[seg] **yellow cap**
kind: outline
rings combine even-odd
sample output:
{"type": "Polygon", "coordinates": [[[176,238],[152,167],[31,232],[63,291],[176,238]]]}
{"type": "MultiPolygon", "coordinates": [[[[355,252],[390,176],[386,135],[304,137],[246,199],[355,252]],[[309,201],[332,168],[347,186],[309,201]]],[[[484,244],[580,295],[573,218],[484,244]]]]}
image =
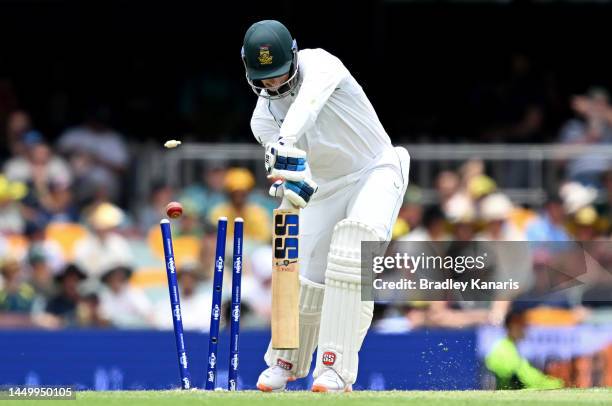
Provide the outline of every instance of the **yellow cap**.
{"type": "Polygon", "coordinates": [[[471,196],[476,199],[489,194],[496,190],[496,184],[493,179],[486,175],[478,175],[469,180],[468,187],[468,191],[471,196]]]}
{"type": "Polygon", "coordinates": [[[4,176],[0,174],[0,200],[20,200],[24,198],[27,194],[28,190],[27,186],[21,182],[11,182],[4,176]]]}
{"type": "Polygon", "coordinates": [[[393,226],[392,231],[392,239],[396,239],[404,235],[408,234],[409,230],[410,232],[410,227],[408,223],[403,219],[402,218],[398,218],[393,226]]]}
{"type": "Polygon", "coordinates": [[[105,230],[114,228],[120,225],[124,218],[124,213],[120,208],[110,203],[101,203],[94,209],[89,218],[89,221],[92,227],[99,230],[105,230]]]}
{"type": "Polygon", "coordinates": [[[229,192],[242,191],[249,191],[253,188],[255,184],[255,180],[253,175],[248,169],[244,168],[232,168],[227,171],[224,182],[225,189],[229,192]]]}
{"type": "Polygon", "coordinates": [[[594,225],[597,220],[598,215],[595,209],[591,206],[587,206],[577,211],[574,217],[576,224],[583,226],[589,226],[594,225]]]}

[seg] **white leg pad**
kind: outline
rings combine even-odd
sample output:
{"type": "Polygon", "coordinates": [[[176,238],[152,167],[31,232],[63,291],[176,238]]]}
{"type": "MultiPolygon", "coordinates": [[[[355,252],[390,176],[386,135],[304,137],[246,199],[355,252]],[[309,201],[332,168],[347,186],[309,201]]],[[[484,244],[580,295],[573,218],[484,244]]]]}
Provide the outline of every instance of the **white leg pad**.
{"type": "Polygon", "coordinates": [[[264,359],[268,366],[277,365],[292,372],[296,378],[301,378],[306,376],[309,372],[312,360],[312,356],[315,350],[318,341],[319,329],[325,286],[311,281],[300,276],[299,321],[299,339],[300,345],[299,349],[293,350],[273,350],[270,343],[264,359]]]}
{"type": "Polygon", "coordinates": [[[361,222],[346,219],[339,222],[335,227],[329,252],[325,283],[326,289],[324,297],[318,346],[317,360],[314,378],[318,377],[326,368],[333,368],[347,385],[354,383],[357,377],[358,365],[358,354],[372,319],[373,311],[373,302],[365,302],[361,300],[361,241],[382,241],[375,229],[361,222]]]}

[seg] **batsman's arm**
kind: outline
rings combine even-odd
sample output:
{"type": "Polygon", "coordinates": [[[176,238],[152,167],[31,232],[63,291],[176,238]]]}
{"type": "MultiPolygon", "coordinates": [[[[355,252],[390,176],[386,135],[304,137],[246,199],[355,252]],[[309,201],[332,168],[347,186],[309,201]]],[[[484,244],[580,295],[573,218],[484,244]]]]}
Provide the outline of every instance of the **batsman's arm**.
{"type": "Polygon", "coordinates": [[[280,131],[280,138],[286,140],[289,145],[295,144],[301,135],[313,126],[320,112],[341,82],[350,75],[347,69],[338,58],[322,50],[322,54],[318,56],[319,60],[303,73],[303,77],[298,94],[288,111],[280,131]]]}

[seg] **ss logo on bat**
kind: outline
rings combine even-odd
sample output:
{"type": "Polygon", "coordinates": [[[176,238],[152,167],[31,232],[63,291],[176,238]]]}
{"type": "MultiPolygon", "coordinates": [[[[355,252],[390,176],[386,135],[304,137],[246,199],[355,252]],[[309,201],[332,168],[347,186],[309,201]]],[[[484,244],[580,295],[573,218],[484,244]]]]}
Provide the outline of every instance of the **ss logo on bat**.
{"type": "Polygon", "coordinates": [[[299,216],[294,214],[275,214],[275,225],[274,254],[274,259],[284,259],[283,266],[296,261],[298,257],[299,229],[299,216]]]}

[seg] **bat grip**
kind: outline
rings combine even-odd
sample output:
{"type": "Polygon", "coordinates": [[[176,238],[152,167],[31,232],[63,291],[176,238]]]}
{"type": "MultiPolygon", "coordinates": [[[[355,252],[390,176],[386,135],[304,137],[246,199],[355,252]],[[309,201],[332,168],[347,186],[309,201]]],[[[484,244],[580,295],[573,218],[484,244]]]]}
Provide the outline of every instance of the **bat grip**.
{"type": "Polygon", "coordinates": [[[281,203],[278,209],[296,209],[297,207],[286,198],[288,197],[283,197],[281,201],[281,203]]]}

